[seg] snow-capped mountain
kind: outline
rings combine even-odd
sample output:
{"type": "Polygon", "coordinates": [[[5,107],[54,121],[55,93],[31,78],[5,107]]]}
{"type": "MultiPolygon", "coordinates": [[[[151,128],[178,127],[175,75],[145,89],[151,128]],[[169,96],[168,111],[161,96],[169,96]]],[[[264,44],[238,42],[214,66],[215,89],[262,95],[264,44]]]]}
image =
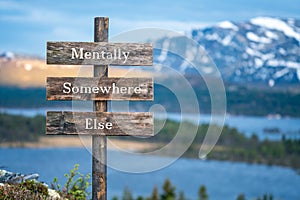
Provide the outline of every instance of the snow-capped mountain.
{"type": "MultiPolygon", "coordinates": [[[[263,82],[272,86],[278,83],[300,83],[300,20],[292,19],[285,19],[266,17],[257,17],[245,22],[234,22],[226,21],[219,23],[214,26],[202,29],[196,29],[191,31],[190,36],[201,45],[218,68],[226,81],[247,83],[256,82],[263,82]]],[[[190,67],[175,58],[171,58],[166,59],[165,51],[160,51],[155,62],[176,66],[188,73],[190,67]]],[[[156,41],[155,45],[163,48],[171,46],[179,38],[169,37],[165,37],[156,41]]],[[[187,57],[188,55],[190,61],[192,56],[196,56],[197,52],[188,45],[183,45],[177,48],[183,48],[187,57]]],[[[205,66],[208,59],[203,56],[199,64],[205,66]]]]}
{"type": "Polygon", "coordinates": [[[7,51],[5,52],[4,52],[0,54],[0,58],[4,58],[5,59],[10,60],[14,59],[15,56],[13,52],[7,51]]]}

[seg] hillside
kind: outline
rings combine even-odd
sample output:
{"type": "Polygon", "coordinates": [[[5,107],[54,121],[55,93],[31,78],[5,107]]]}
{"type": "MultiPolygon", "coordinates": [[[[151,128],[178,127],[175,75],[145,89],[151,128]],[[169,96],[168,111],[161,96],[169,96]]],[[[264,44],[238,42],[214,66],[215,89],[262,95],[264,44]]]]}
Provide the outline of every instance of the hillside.
{"type": "MultiPolygon", "coordinates": [[[[300,93],[295,93],[291,91],[273,90],[266,90],[236,86],[229,86],[228,84],[226,93],[227,99],[227,112],[234,115],[239,115],[266,116],[270,114],[273,115],[278,114],[282,116],[300,117],[300,93]]],[[[40,108],[44,107],[51,108],[71,108],[72,105],[72,101],[46,101],[46,93],[45,88],[25,88],[0,86],[0,108],[40,108]]],[[[144,111],[149,110],[152,105],[159,104],[163,106],[167,112],[181,112],[176,96],[165,87],[155,84],[154,102],[130,102],[131,109],[139,111],[144,111]]],[[[199,102],[199,106],[202,113],[210,113],[210,96],[205,87],[194,87],[199,102]]],[[[192,113],[195,109],[191,106],[187,108],[192,113]]]]}
{"type": "MultiPolygon", "coordinates": [[[[191,97],[185,94],[186,89],[179,78],[184,78],[193,89],[197,97],[201,112],[210,113],[210,101],[211,97],[203,77],[211,83],[217,82],[215,74],[211,72],[215,63],[225,84],[228,113],[238,115],[258,115],[265,116],[271,114],[296,117],[300,117],[300,20],[294,19],[284,19],[268,17],[257,17],[247,21],[233,22],[225,21],[210,27],[192,30],[188,35],[201,46],[200,50],[195,49],[184,36],[167,36],[154,41],[154,67],[129,69],[113,67],[109,67],[109,77],[120,77],[124,76],[139,77],[149,76],[154,77],[155,84],[155,102],[130,102],[132,109],[143,111],[148,109],[155,104],[161,104],[169,112],[180,112],[180,106],[172,88],[181,92],[181,96],[187,99],[191,97]],[[200,72],[195,70],[186,60],[187,59],[198,65],[200,72]],[[171,52],[180,52],[180,56],[171,52]]],[[[92,66],[46,65],[44,59],[35,57],[15,55],[11,52],[5,52],[0,57],[0,107],[37,108],[37,107],[70,106],[71,102],[45,102],[45,87],[46,77],[55,76],[92,76],[92,66]]],[[[194,112],[194,108],[190,106],[187,111],[194,112]]]]}
{"type": "Polygon", "coordinates": [[[192,66],[187,64],[184,60],[178,60],[169,52],[174,52],[174,49],[180,51],[190,61],[204,67],[215,64],[221,73],[223,78],[226,82],[237,83],[237,84],[258,83],[272,87],[278,84],[297,84],[299,87],[300,79],[300,20],[291,18],[285,19],[270,17],[258,17],[245,21],[238,21],[234,22],[228,21],[221,22],[213,26],[200,29],[194,29],[188,33],[190,37],[201,45],[205,53],[196,50],[188,43],[183,41],[182,37],[178,36],[174,37],[169,36],[161,38],[155,41],[155,46],[164,50],[157,50],[156,62],[169,65],[184,73],[195,73],[192,66]],[[168,54],[164,53],[169,50],[168,54]]]}
{"type": "MultiPolygon", "coordinates": [[[[210,154],[208,154],[208,159],[222,160],[239,161],[251,163],[261,163],[271,165],[277,165],[290,167],[299,170],[300,166],[300,162],[299,158],[300,152],[300,140],[285,139],[284,136],[281,141],[270,141],[266,140],[260,141],[255,134],[250,138],[248,138],[236,129],[226,126],[222,127],[222,133],[216,145],[210,154]]],[[[15,116],[4,114],[0,114],[0,143],[13,142],[20,142],[33,141],[38,142],[41,136],[43,136],[45,132],[45,117],[37,116],[33,118],[21,116],[15,116]]],[[[139,138],[132,136],[125,137],[121,136],[111,136],[112,139],[141,142],[145,148],[140,150],[145,151],[149,150],[149,145],[144,144],[155,144],[152,148],[157,149],[169,143],[174,138],[180,126],[184,126],[183,130],[189,130],[190,126],[195,131],[195,125],[187,122],[181,124],[177,122],[167,120],[164,125],[164,126],[154,137],[144,138],[139,138]]],[[[198,158],[199,149],[209,126],[208,124],[203,124],[198,126],[197,133],[193,142],[184,154],[183,156],[191,158],[198,158]]],[[[173,145],[171,150],[164,152],[169,156],[176,156],[179,146],[173,145]]],[[[183,137],[182,141],[186,141],[183,137]]],[[[154,123],[160,123],[159,121],[154,123]]]]}

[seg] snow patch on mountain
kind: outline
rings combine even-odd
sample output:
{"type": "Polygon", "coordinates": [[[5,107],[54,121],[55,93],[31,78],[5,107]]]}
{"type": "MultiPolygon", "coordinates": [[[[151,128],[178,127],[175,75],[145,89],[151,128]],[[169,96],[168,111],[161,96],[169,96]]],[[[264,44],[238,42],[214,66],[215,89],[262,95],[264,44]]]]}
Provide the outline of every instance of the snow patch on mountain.
{"type": "MultiPolygon", "coordinates": [[[[160,45],[165,48],[178,46],[188,60],[193,62],[197,61],[199,66],[210,66],[212,60],[219,70],[226,81],[241,82],[245,83],[256,82],[263,82],[272,87],[279,82],[284,83],[300,83],[300,20],[294,19],[284,19],[268,17],[256,17],[248,21],[236,22],[224,21],[213,26],[200,29],[193,29],[189,35],[203,47],[210,58],[201,54],[193,49],[187,44],[181,43],[181,39],[176,45],[176,38],[165,38],[159,41],[160,45]]],[[[190,62],[173,59],[169,59],[170,54],[160,52],[157,60],[164,64],[169,65],[185,73],[192,73],[190,62]]]]}
{"type": "Polygon", "coordinates": [[[222,40],[222,44],[225,46],[229,45],[233,37],[232,35],[228,35],[222,40]]]}
{"type": "Polygon", "coordinates": [[[289,69],[286,68],[282,70],[276,72],[273,77],[276,78],[276,79],[281,77],[288,73],[289,73],[289,69]]]}
{"type": "Polygon", "coordinates": [[[300,43],[300,34],[294,31],[294,29],[285,22],[281,20],[276,18],[264,17],[258,17],[250,20],[251,23],[255,25],[264,27],[270,29],[272,29],[284,32],[284,34],[290,37],[292,37],[299,41],[300,43]]]}
{"type": "Polygon", "coordinates": [[[266,31],[265,33],[267,37],[272,38],[270,39],[278,40],[279,39],[278,35],[270,31],[266,31]]]}
{"type": "Polygon", "coordinates": [[[255,58],[254,62],[255,60],[255,66],[258,68],[263,66],[263,62],[262,59],[256,58],[255,58]]]}
{"type": "Polygon", "coordinates": [[[231,22],[229,21],[224,21],[219,23],[218,22],[217,26],[224,29],[231,29],[235,31],[237,31],[240,29],[238,27],[231,22]]]}
{"type": "Polygon", "coordinates": [[[10,59],[8,60],[10,60],[15,58],[15,54],[13,52],[7,51],[5,53],[4,51],[1,55],[0,53],[0,58],[10,59]]]}
{"type": "Polygon", "coordinates": [[[265,43],[267,44],[272,42],[272,40],[268,38],[264,37],[260,37],[254,33],[252,32],[248,32],[246,35],[248,39],[253,41],[256,42],[265,43]]]}
{"type": "Polygon", "coordinates": [[[271,59],[273,60],[268,60],[267,63],[268,66],[276,67],[280,67],[284,66],[290,68],[299,69],[300,71],[300,63],[293,62],[289,61],[281,60],[271,59]]]}

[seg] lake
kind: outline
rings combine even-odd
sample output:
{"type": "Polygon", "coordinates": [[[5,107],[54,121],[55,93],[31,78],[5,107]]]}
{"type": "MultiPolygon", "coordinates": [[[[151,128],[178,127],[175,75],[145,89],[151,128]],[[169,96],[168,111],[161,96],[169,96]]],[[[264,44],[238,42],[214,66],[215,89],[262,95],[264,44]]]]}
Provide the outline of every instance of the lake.
{"type": "MultiPolygon", "coordinates": [[[[259,139],[264,140],[262,139],[277,140],[281,140],[283,134],[288,138],[296,139],[300,139],[300,118],[271,118],[265,117],[243,116],[239,116],[227,115],[225,119],[225,124],[231,127],[235,127],[236,128],[247,136],[250,137],[253,133],[257,134],[259,139]]],[[[20,109],[4,108],[0,108],[0,113],[18,114],[26,116],[45,115],[47,108],[31,109],[20,109]]],[[[168,113],[166,118],[177,121],[181,121],[181,115],[177,113],[168,113]]],[[[210,115],[204,114],[200,114],[200,123],[208,123],[210,120],[210,115]]],[[[195,123],[195,114],[185,114],[186,117],[185,120],[195,123]]],[[[160,115],[159,113],[155,113],[155,118],[165,118],[165,115],[160,115]]],[[[49,110],[56,110],[53,108],[49,108],[49,110]]],[[[58,110],[66,110],[61,108],[58,110]]]]}
{"type": "MultiPolygon", "coordinates": [[[[288,200],[295,200],[300,199],[300,192],[299,188],[300,182],[300,175],[293,170],[287,168],[271,166],[215,161],[207,161],[192,159],[179,159],[171,165],[155,172],[139,174],[135,174],[122,172],[109,168],[108,171],[108,199],[112,199],[113,195],[121,196],[125,187],[127,187],[133,192],[134,196],[141,195],[145,196],[150,195],[153,187],[156,186],[160,189],[165,179],[169,178],[176,187],[178,191],[182,190],[189,199],[196,199],[198,189],[203,183],[207,188],[210,199],[215,200],[235,200],[237,195],[241,193],[245,194],[247,198],[261,196],[265,193],[273,194],[275,199],[288,200]]],[[[12,148],[0,148],[0,166],[7,170],[24,173],[40,173],[40,180],[49,183],[57,176],[61,183],[65,181],[63,174],[68,172],[76,163],[80,164],[79,171],[82,173],[91,173],[91,155],[85,148],[60,148],[34,149],[12,148]]],[[[108,159],[120,159],[120,165],[148,165],[152,162],[159,162],[163,159],[169,159],[162,157],[147,157],[143,156],[143,163],[140,163],[139,159],[132,159],[130,155],[115,151],[108,151],[108,159]],[[125,160],[134,160],[130,162],[122,162],[125,160]]]]}
{"type": "MultiPolygon", "coordinates": [[[[165,179],[169,178],[176,187],[178,191],[183,190],[186,196],[192,199],[196,199],[197,192],[201,184],[206,185],[210,199],[217,200],[235,200],[237,195],[241,193],[245,194],[247,198],[261,196],[265,193],[273,194],[276,199],[289,200],[300,199],[300,193],[299,189],[300,181],[300,175],[293,170],[281,167],[273,167],[261,165],[251,165],[242,163],[238,163],[215,161],[208,161],[188,159],[179,159],[171,165],[155,172],[139,174],[135,174],[122,172],[109,168],[108,171],[108,199],[110,199],[115,195],[120,197],[125,187],[129,188],[135,196],[140,195],[150,195],[154,186],[161,187],[165,179]]],[[[39,173],[41,181],[50,183],[56,175],[62,183],[64,180],[63,174],[68,172],[76,163],[80,163],[80,172],[85,173],[91,173],[91,155],[85,148],[60,148],[28,149],[18,148],[14,149],[6,148],[0,148],[0,167],[11,171],[25,173],[39,173]]],[[[281,140],[281,134],[285,133],[287,137],[294,138],[299,138],[300,134],[300,118],[276,118],[241,116],[234,116],[228,115],[224,121],[228,126],[235,127],[249,137],[255,132],[261,140],[267,138],[274,140],[281,140]],[[279,133],[266,133],[265,128],[280,130],[279,133]]],[[[112,160],[121,166],[123,165],[141,167],[164,161],[168,159],[164,157],[143,156],[126,154],[115,151],[109,151],[108,156],[108,160],[112,160]]],[[[34,116],[38,114],[45,115],[46,109],[5,109],[1,108],[0,112],[30,116],[34,116]]],[[[181,115],[174,113],[168,113],[168,118],[177,121],[181,121],[181,115]]],[[[200,123],[207,123],[210,119],[210,115],[201,115],[200,123]]],[[[195,123],[195,115],[190,114],[185,120],[195,123]]],[[[156,118],[163,118],[158,113],[156,118]]]]}

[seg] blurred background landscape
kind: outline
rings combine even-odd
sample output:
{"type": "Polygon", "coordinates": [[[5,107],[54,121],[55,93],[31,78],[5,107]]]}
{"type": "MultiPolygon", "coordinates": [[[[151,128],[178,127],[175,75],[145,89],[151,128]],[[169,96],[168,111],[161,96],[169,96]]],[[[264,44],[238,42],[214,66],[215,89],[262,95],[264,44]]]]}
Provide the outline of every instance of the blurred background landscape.
{"type": "MultiPolygon", "coordinates": [[[[138,165],[142,158],[145,165],[172,157],[172,153],[147,159],[142,156],[131,163],[125,162],[133,158],[117,150],[121,148],[133,152],[145,152],[157,149],[169,143],[181,125],[199,128],[193,143],[178,161],[167,167],[158,171],[140,174],[130,174],[109,168],[108,173],[108,197],[127,195],[136,200],[139,196],[154,198],[152,188],[159,188],[156,192],[161,194],[168,191],[160,189],[168,178],[176,188],[173,199],[205,199],[205,192],[210,199],[299,199],[300,171],[300,8],[296,0],[258,1],[217,1],[193,0],[188,2],[178,1],[155,1],[141,3],[137,1],[123,2],[100,2],[96,1],[84,2],[75,1],[71,3],[54,1],[44,2],[35,0],[25,1],[2,0],[0,4],[0,23],[1,27],[0,52],[0,169],[24,173],[39,173],[41,181],[50,183],[54,177],[64,180],[63,175],[78,162],[83,173],[91,172],[91,156],[82,143],[90,147],[90,138],[45,136],[45,110],[72,110],[72,102],[46,101],[46,77],[63,76],[92,76],[92,67],[87,66],[85,71],[80,71],[80,66],[46,66],[45,57],[46,41],[93,41],[93,17],[98,16],[108,16],[110,20],[110,37],[135,29],[148,28],[168,29],[178,32],[181,36],[166,35],[162,37],[149,38],[148,42],[154,43],[154,61],[155,65],[170,66],[184,77],[193,88],[201,111],[200,122],[196,121],[193,104],[189,107],[190,112],[187,118],[181,119],[181,108],[173,92],[162,85],[155,83],[154,102],[138,102],[130,103],[130,109],[134,111],[148,111],[152,105],[159,104],[169,113],[163,127],[153,138],[110,137],[108,159],[117,159],[128,165],[138,165]],[[211,96],[202,75],[183,60],[165,51],[176,47],[191,61],[208,70],[210,65],[215,65],[220,72],[225,86],[227,113],[222,133],[215,147],[205,160],[198,160],[198,153],[208,128],[211,115],[211,96]],[[195,50],[186,43],[180,43],[182,37],[189,37],[199,44],[208,55],[198,58],[195,50]],[[202,185],[202,196],[197,192],[202,185]]],[[[157,74],[163,74],[163,79],[172,79],[172,75],[164,72],[159,66],[150,69],[134,67],[129,76],[154,76],[154,80],[160,78],[157,74]]],[[[128,68],[110,67],[108,76],[119,77],[127,75],[128,68]]],[[[174,79],[171,84],[184,92],[184,86],[174,79]]],[[[217,78],[208,73],[203,75],[213,83],[217,78]]],[[[155,124],[160,124],[160,118],[156,118],[155,124]]],[[[219,123],[212,126],[220,127],[219,123]]]]}

